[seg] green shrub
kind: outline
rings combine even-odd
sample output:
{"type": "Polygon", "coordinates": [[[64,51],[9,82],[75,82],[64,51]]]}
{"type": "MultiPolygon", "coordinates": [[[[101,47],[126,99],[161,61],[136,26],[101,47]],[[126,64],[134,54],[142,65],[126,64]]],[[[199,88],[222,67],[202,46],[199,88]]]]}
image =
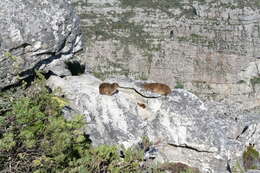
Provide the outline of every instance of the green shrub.
{"type": "Polygon", "coordinates": [[[243,164],[246,170],[249,169],[258,169],[257,165],[259,165],[260,161],[259,152],[254,149],[252,145],[248,146],[246,151],[243,152],[243,164]]]}
{"type": "Polygon", "coordinates": [[[14,172],[18,173],[23,172],[32,172],[36,173],[59,172],[77,173],[80,172],[89,173],[93,172],[134,173],[140,172],[144,169],[139,165],[143,161],[144,149],[132,148],[124,149],[124,158],[120,158],[118,147],[105,145],[93,147],[88,137],[84,134],[83,129],[85,123],[82,116],[76,116],[71,120],[66,120],[62,115],[62,109],[67,103],[66,99],[55,96],[44,87],[45,81],[44,77],[40,73],[38,76],[32,87],[28,88],[28,92],[21,96],[10,101],[10,110],[3,115],[0,115],[0,170],[9,173],[14,172]]]}
{"type": "Polygon", "coordinates": [[[4,55],[4,57],[12,59],[14,62],[17,58],[17,57],[11,54],[13,53],[9,52],[5,52],[4,55]]]}
{"type": "Polygon", "coordinates": [[[177,89],[183,89],[184,87],[184,85],[182,83],[178,82],[177,82],[174,88],[177,89]]]}
{"type": "Polygon", "coordinates": [[[74,159],[78,159],[83,152],[81,151],[88,149],[89,145],[85,136],[84,135],[82,130],[79,129],[83,127],[83,121],[81,116],[77,116],[71,121],[66,120],[61,114],[61,105],[57,98],[51,94],[48,93],[47,90],[43,90],[33,97],[23,97],[16,100],[12,103],[11,111],[7,113],[2,119],[4,118],[4,123],[1,124],[1,131],[3,131],[3,135],[0,139],[1,162],[4,164],[3,168],[9,168],[9,172],[24,172],[40,170],[44,172],[48,170],[61,170],[69,166],[68,163],[74,159]],[[7,157],[3,157],[4,154],[7,157]]]}

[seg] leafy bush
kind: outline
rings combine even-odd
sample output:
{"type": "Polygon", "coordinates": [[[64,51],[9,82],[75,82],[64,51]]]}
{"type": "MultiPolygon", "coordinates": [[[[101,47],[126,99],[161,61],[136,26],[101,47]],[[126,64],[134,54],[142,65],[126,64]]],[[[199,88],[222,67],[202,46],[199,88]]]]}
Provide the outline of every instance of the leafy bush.
{"type": "Polygon", "coordinates": [[[76,116],[73,120],[68,121],[63,117],[61,115],[61,111],[62,107],[60,101],[52,94],[48,93],[45,88],[32,97],[25,96],[17,99],[12,104],[11,111],[7,112],[4,117],[1,117],[2,121],[0,128],[1,135],[0,138],[0,157],[1,169],[6,169],[7,172],[27,172],[40,171],[45,172],[49,170],[61,170],[69,166],[69,162],[80,157],[81,152],[89,148],[89,144],[81,128],[83,127],[83,120],[81,116],[76,116]]]}
{"type": "Polygon", "coordinates": [[[58,97],[49,92],[45,87],[45,78],[39,73],[38,78],[32,87],[28,88],[24,95],[17,98],[11,99],[9,108],[7,112],[0,116],[0,172],[32,172],[36,173],[55,172],[66,172],[71,173],[86,172],[110,172],[117,173],[122,172],[127,173],[136,172],[140,172],[144,169],[139,165],[143,161],[144,149],[133,148],[123,149],[124,157],[120,157],[118,147],[104,145],[97,147],[92,147],[90,139],[83,133],[84,121],[82,116],[76,116],[71,120],[66,120],[62,115],[62,108],[67,105],[67,101],[63,98],[58,97]]]}
{"type": "Polygon", "coordinates": [[[248,146],[246,151],[243,152],[243,164],[246,170],[249,169],[259,169],[258,164],[259,166],[260,162],[259,152],[254,149],[252,145],[248,146]]]}

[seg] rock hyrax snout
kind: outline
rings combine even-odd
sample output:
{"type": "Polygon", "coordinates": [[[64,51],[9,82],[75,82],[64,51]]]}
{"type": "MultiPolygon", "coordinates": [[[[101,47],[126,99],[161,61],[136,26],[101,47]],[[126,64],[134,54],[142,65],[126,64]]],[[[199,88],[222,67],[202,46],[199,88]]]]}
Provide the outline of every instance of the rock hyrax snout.
{"type": "Polygon", "coordinates": [[[163,95],[167,95],[171,93],[172,92],[169,86],[165,84],[159,83],[147,83],[143,85],[144,89],[149,91],[163,95]]]}
{"type": "Polygon", "coordinates": [[[119,86],[118,83],[111,83],[113,84],[109,83],[101,83],[99,87],[99,93],[103,95],[108,95],[112,96],[114,94],[118,92],[118,90],[117,90],[119,86]]]}

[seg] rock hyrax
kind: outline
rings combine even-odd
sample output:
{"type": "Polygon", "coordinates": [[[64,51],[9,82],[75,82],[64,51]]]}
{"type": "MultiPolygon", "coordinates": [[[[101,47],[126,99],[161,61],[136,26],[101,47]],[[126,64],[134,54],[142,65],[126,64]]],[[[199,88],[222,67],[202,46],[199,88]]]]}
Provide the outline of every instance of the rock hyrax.
{"type": "Polygon", "coordinates": [[[119,87],[118,83],[111,83],[113,84],[109,83],[101,83],[99,87],[99,93],[103,95],[109,95],[111,96],[119,91],[116,89],[119,87]]]}
{"type": "Polygon", "coordinates": [[[171,93],[171,90],[169,86],[165,84],[159,83],[147,83],[143,85],[144,89],[149,91],[163,95],[167,95],[171,93]]]}

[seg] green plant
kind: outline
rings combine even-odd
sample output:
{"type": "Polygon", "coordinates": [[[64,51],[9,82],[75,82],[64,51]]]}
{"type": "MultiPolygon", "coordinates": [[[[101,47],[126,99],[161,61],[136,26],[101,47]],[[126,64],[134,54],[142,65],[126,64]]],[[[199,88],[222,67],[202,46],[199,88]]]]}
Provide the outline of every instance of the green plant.
{"type": "Polygon", "coordinates": [[[255,90],[255,86],[258,84],[260,84],[260,77],[255,77],[251,79],[250,78],[251,87],[252,85],[253,93],[257,92],[255,90]]]}
{"type": "MultiPolygon", "coordinates": [[[[9,111],[11,106],[10,102],[11,102],[12,97],[9,95],[5,93],[0,93],[0,114],[1,115],[7,111],[9,111]]],[[[0,116],[0,125],[1,123],[1,119],[2,117],[0,116]]]]}
{"type": "Polygon", "coordinates": [[[148,136],[143,136],[142,139],[141,143],[143,144],[143,148],[146,149],[152,145],[153,145],[153,144],[150,140],[148,136]]]}
{"type": "Polygon", "coordinates": [[[3,135],[0,139],[0,153],[1,162],[3,162],[6,169],[9,167],[8,171],[13,172],[31,172],[28,170],[36,171],[40,170],[44,171],[51,170],[61,170],[69,166],[68,163],[72,160],[77,159],[89,145],[86,141],[87,140],[80,128],[82,128],[84,124],[81,116],[77,116],[71,121],[66,120],[61,114],[61,109],[64,105],[57,97],[50,94],[45,90],[43,90],[33,97],[22,97],[16,100],[12,104],[11,111],[6,113],[4,117],[4,123],[0,124],[3,131],[3,135]]]}
{"type": "Polygon", "coordinates": [[[259,168],[257,166],[260,162],[259,152],[254,149],[252,145],[251,145],[247,147],[246,151],[243,152],[243,164],[246,170],[249,169],[255,169],[259,168]]]}
{"type": "Polygon", "coordinates": [[[260,8],[260,2],[259,1],[255,1],[255,6],[259,8],[260,8]]]}
{"type": "Polygon", "coordinates": [[[4,53],[4,56],[13,60],[14,61],[18,58],[16,56],[12,55],[12,53],[7,51],[7,52],[4,53]]]}
{"type": "Polygon", "coordinates": [[[247,83],[243,80],[240,80],[236,83],[239,84],[247,83]]]}
{"type": "Polygon", "coordinates": [[[236,161],[236,163],[234,167],[232,169],[233,172],[244,173],[245,173],[245,171],[239,162],[240,161],[236,161]]]}
{"type": "Polygon", "coordinates": [[[136,173],[142,170],[144,168],[141,168],[140,163],[142,161],[143,157],[143,151],[135,148],[131,148],[125,149],[123,150],[124,156],[125,154],[124,158],[120,158],[118,150],[118,148],[114,146],[102,145],[97,147],[92,147],[86,151],[85,155],[71,163],[71,164],[75,166],[73,169],[65,169],[70,171],[71,172],[79,172],[80,170],[84,170],[86,172],[102,172],[123,173],[121,172],[128,173],[136,173]]]}
{"type": "Polygon", "coordinates": [[[253,86],[257,84],[260,84],[260,77],[255,77],[251,79],[250,80],[250,81],[253,86]]]}
{"type": "Polygon", "coordinates": [[[175,87],[173,88],[178,89],[183,89],[184,87],[185,86],[181,83],[177,81],[175,87]]]}

